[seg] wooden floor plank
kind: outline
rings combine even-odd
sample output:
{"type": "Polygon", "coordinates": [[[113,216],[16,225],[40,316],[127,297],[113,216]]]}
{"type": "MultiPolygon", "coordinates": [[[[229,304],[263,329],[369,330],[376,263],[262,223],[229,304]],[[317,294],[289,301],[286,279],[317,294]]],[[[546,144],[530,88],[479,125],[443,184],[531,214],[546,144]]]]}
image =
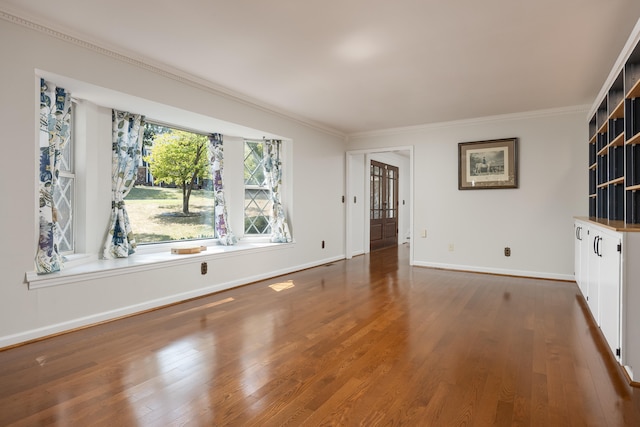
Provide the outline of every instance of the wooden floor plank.
{"type": "Polygon", "coordinates": [[[627,385],[593,322],[575,283],[458,272],[409,266],[407,244],[256,283],[0,352],[0,426],[66,425],[129,426],[206,425],[255,426],[305,425],[536,426],[640,426],[640,391],[627,385]]]}

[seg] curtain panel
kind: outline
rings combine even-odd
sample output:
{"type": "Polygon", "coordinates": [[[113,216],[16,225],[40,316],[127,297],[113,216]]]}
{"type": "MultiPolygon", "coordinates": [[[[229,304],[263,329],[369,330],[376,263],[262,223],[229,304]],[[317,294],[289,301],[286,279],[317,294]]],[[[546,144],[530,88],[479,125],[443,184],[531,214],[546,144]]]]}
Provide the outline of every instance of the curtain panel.
{"type": "Polygon", "coordinates": [[[61,154],[69,140],[71,131],[71,96],[65,89],[52,85],[41,78],[40,105],[40,120],[39,145],[40,153],[39,186],[39,238],[37,252],[35,260],[35,269],[38,274],[42,274],[60,271],[63,266],[63,258],[60,254],[58,246],[60,241],[61,232],[57,220],[57,212],[54,203],[54,192],[58,186],[59,170],[61,159],[61,154]]]}
{"type": "Polygon", "coordinates": [[[215,202],[214,215],[214,225],[219,244],[227,246],[233,245],[237,243],[237,239],[233,233],[229,224],[224,191],[224,164],[223,135],[216,133],[209,135],[209,155],[215,202]]]}
{"type": "Polygon", "coordinates": [[[267,185],[270,191],[270,195],[272,203],[272,213],[271,217],[272,221],[271,228],[272,231],[270,241],[274,243],[287,243],[292,241],[292,239],[281,199],[282,171],[281,154],[282,144],[282,140],[268,140],[264,139],[264,163],[267,185]]]}
{"type": "Polygon", "coordinates": [[[125,258],[135,253],[136,243],[126,209],[124,199],[133,187],[136,179],[138,166],[141,158],[142,143],[145,119],[142,115],[112,110],[112,196],[111,215],[102,255],[104,259],[125,258]]]}

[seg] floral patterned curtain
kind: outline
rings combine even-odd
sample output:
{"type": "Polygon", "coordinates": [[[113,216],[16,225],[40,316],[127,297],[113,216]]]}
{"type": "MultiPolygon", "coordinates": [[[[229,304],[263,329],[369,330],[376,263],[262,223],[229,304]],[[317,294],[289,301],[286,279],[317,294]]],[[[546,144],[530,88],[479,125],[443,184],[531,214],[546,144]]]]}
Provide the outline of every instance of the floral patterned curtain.
{"type": "Polygon", "coordinates": [[[54,190],[58,186],[59,168],[62,152],[70,137],[71,105],[71,96],[64,88],[56,87],[41,79],[40,110],[40,168],[39,199],[39,240],[35,263],[36,272],[40,274],[60,271],[63,265],[63,257],[59,254],[58,244],[60,240],[60,230],[57,219],[57,214],[53,198],[54,190]]]}
{"type": "Polygon", "coordinates": [[[127,257],[135,252],[136,243],[126,209],[124,199],[134,185],[137,174],[137,168],[141,154],[142,142],[142,136],[144,128],[144,116],[112,110],[112,208],[107,237],[103,249],[103,258],[107,259],[127,257]]]}
{"type": "Polygon", "coordinates": [[[292,241],[289,229],[281,199],[282,169],[281,160],[281,154],[282,140],[264,140],[264,165],[265,169],[267,186],[269,187],[272,204],[272,222],[271,227],[272,231],[270,241],[276,243],[287,243],[292,241]]]}
{"type": "Polygon", "coordinates": [[[214,196],[215,200],[214,223],[215,229],[219,244],[227,246],[237,244],[237,239],[233,233],[228,222],[228,218],[224,193],[224,175],[223,146],[223,138],[221,134],[216,133],[209,135],[209,155],[213,182],[214,196]]]}

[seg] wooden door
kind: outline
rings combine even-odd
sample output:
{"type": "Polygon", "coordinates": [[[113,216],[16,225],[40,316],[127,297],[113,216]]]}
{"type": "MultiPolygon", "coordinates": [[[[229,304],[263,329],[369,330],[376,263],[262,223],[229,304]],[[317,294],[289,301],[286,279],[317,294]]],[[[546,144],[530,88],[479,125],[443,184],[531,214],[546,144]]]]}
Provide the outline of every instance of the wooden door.
{"type": "Polygon", "coordinates": [[[370,250],[374,250],[386,247],[398,245],[398,168],[394,166],[389,165],[372,160],[370,172],[370,250]]]}

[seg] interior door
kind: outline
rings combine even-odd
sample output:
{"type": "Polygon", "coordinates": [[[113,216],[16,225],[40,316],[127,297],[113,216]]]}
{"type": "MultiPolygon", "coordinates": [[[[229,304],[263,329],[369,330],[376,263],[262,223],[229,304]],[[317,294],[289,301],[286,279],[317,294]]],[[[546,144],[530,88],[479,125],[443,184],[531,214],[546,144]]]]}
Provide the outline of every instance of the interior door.
{"type": "Polygon", "coordinates": [[[393,166],[372,160],[370,170],[370,250],[374,250],[391,246],[396,246],[398,242],[398,167],[393,166]]]}

